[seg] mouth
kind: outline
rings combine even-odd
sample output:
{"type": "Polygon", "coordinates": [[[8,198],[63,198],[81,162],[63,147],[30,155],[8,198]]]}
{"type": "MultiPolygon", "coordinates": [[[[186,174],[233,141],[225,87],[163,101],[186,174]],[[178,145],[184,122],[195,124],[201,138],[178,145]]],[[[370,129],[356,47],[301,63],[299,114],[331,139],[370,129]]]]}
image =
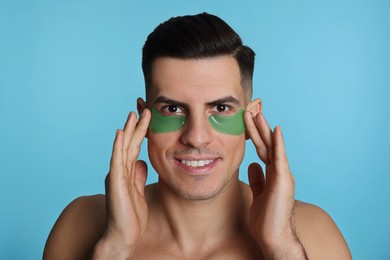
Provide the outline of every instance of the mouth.
{"type": "Polygon", "coordinates": [[[193,175],[204,175],[210,173],[214,167],[218,164],[219,158],[181,158],[175,160],[178,167],[183,170],[188,174],[193,175]]]}
{"type": "Polygon", "coordinates": [[[206,166],[213,162],[215,160],[180,160],[181,163],[189,167],[193,167],[193,168],[206,166]]]}

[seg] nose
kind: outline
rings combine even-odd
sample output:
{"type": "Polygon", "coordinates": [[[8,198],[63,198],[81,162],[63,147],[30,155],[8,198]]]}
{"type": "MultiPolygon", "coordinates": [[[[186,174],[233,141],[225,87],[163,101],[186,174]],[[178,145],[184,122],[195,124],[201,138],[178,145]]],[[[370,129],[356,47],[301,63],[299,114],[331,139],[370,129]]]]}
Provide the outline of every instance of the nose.
{"type": "Polygon", "coordinates": [[[200,114],[193,115],[195,114],[187,115],[186,122],[183,128],[183,132],[181,136],[181,142],[186,145],[191,147],[198,148],[209,144],[213,141],[212,128],[208,121],[208,116],[204,114],[198,113],[200,114]]]}

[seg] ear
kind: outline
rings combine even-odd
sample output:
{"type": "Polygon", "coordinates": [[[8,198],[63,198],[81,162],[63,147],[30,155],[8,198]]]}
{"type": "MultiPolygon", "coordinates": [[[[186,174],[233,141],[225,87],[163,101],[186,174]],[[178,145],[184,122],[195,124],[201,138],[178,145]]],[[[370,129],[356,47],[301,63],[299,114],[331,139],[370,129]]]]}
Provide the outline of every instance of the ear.
{"type": "MultiPolygon", "coordinates": [[[[137,100],[137,109],[139,116],[141,115],[145,108],[147,108],[147,104],[143,99],[139,97],[137,100]]],[[[145,137],[148,138],[148,135],[149,131],[148,129],[145,137]]]]}
{"type": "Polygon", "coordinates": [[[257,99],[251,101],[247,106],[245,110],[248,111],[250,111],[252,115],[252,117],[256,116],[257,114],[261,112],[262,108],[262,100],[258,98],[255,98],[257,99]]]}
{"type": "Polygon", "coordinates": [[[139,97],[137,100],[137,109],[139,116],[140,116],[145,108],[147,108],[147,104],[146,103],[143,99],[139,97]]]}
{"type": "MultiPolygon", "coordinates": [[[[256,116],[257,114],[261,113],[262,109],[262,100],[258,98],[252,100],[247,106],[245,110],[251,112],[252,118],[256,116]]],[[[245,137],[247,141],[250,138],[248,133],[249,132],[245,131],[245,137]]]]}

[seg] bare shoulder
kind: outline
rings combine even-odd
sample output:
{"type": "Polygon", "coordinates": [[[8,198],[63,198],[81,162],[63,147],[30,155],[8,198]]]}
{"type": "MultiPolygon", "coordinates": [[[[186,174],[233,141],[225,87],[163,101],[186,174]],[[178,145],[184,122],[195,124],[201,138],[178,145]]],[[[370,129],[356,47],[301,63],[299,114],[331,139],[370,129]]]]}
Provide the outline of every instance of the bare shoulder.
{"type": "Polygon", "coordinates": [[[312,204],[299,201],[296,201],[294,213],[294,222],[296,229],[297,235],[305,249],[309,259],[350,259],[352,258],[346,242],[344,238],[333,219],[321,208],[312,204]]]}
{"type": "Polygon", "coordinates": [[[105,208],[105,196],[100,194],[98,195],[80,197],[71,202],[62,212],[51,231],[46,244],[43,259],[86,259],[96,243],[100,238],[104,230],[105,220],[106,215],[105,208]]]}

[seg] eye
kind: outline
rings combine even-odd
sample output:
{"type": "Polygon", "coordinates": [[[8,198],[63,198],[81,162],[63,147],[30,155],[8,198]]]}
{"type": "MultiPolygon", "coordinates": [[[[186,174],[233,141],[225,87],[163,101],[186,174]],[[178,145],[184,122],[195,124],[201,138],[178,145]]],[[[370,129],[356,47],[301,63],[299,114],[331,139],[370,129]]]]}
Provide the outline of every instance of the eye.
{"type": "Polygon", "coordinates": [[[224,112],[229,108],[225,105],[217,105],[216,108],[218,112],[224,112]]]}
{"type": "Polygon", "coordinates": [[[177,105],[169,105],[162,107],[162,110],[163,114],[170,115],[175,114],[179,114],[183,112],[183,110],[177,105]]]}
{"type": "Polygon", "coordinates": [[[216,105],[213,109],[214,112],[221,113],[227,113],[231,111],[232,110],[230,106],[223,104],[220,104],[216,105]]]}

